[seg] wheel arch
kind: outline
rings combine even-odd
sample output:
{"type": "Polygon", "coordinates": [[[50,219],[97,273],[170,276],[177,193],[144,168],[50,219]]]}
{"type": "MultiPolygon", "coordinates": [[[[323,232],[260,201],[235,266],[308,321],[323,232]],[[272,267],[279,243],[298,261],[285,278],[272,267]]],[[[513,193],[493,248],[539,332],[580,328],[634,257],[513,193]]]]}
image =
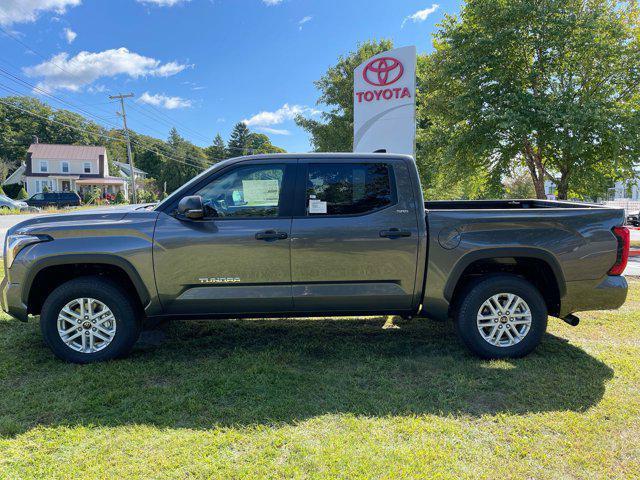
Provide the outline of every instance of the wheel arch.
{"type": "Polygon", "coordinates": [[[544,299],[550,314],[557,315],[560,311],[560,303],[566,291],[566,283],[563,272],[558,261],[551,253],[541,249],[531,248],[517,248],[505,249],[499,248],[481,250],[470,253],[461,258],[452,271],[444,291],[444,295],[450,306],[450,311],[456,308],[457,298],[474,279],[480,276],[495,273],[508,273],[517,275],[527,280],[538,288],[544,299]]]}
{"type": "Polygon", "coordinates": [[[135,301],[142,310],[150,301],[150,293],[135,268],[126,259],[108,254],[73,254],[51,257],[39,260],[33,265],[25,279],[22,298],[30,314],[38,314],[45,299],[51,291],[64,282],[80,276],[97,275],[102,275],[115,281],[123,287],[125,291],[132,293],[135,301]]]}

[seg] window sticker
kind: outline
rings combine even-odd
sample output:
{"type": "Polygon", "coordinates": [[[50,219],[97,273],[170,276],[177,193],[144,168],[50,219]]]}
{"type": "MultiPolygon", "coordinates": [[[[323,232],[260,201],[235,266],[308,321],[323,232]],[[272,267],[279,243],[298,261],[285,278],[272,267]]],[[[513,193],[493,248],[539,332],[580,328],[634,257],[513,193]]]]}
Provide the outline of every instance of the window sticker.
{"type": "Polygon", "coordinates": [[[308,210],[309,214],[327,214],[327,202],[315,199],[314,197],[309,200],[309,206],[308,210]]]}
{"type": "Polygon", "coordinates": [[[248,206],[274,206],[279,204],[279,181],[275,179],[269,180],[242,180],[243,188],[244,200],[248,206]]]}

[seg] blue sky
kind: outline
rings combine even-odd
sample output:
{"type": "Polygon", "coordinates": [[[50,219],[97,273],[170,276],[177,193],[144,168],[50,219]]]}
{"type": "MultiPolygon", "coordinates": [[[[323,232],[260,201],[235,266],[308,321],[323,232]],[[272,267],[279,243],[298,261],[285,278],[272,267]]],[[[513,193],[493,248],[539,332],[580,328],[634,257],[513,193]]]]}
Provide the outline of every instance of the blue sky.
{"type": "MultiPolygon", "coordinates": [[[[100,117],[100,124],[119,124],[115,104],[109,103],[108,95],[120,92],[137,94],[128,111],[130,128],[163,139],[173,123],[181,134],[198,145],[207,146],[218,131],[226,139],[235,122],[245,120],[253,131],[267,133],[275,144],[292,151],[309,151],[308,135],[296,127],[292,119],[295,114],[317,115],[316,102],[318,93],[313,84],[339,56],[355,49],[358,42],[389,37],[397,46],[416,45],[420,53],[431,50],[431,35],[446,13],[458,13],[462,1],[400,0],[6,0],[0,0],[0,26],[15,39],[0,31],[0,67],[39,89],[16,83],[5,74],[0,76],[0,84],[31,95],[46,91],[100,117]]],[[[58,102],[39,95],[54,107],[64,106],[58,102]]],[[[0,87],[0,95],[9,94],[0,87]]]]}

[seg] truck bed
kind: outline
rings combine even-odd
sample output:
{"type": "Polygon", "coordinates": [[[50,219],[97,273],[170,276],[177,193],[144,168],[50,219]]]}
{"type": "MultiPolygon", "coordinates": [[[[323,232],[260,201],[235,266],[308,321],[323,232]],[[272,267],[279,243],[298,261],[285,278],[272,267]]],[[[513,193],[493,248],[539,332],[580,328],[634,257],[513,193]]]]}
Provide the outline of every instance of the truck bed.
{"type": "Polygon", "coordinates": [[[608,208],[600,205],[578,202],[528,199],[515,199],[513,200],[462,200],[450,201],[446,200],[438,201],[428,201],[424,203],[425,209],[430,210],[502,210],[525,209],[542,209],[575,208],[608,208]]]}
{"type": "Polygon", "coordinates": [[[507,269],[513,264],[544,262],[559,281],[558,310],[550,310],[553,315],[564,316],[568,313],[598,308],[598,304],[606,301],[597,292],[610,292],[605,286],[614,281],[622,281],[615,277],[610,277],[606,274],[616,261],[619,245],[611,229],[624,224],[624,210],[586,203],[539,200],[490,200],[464,201],[424,201],[428,237],[426,279],[422,306],[434,316],[446,318],[450,302],[459,279],[475,269],[483,270],[482,263],[487,257],[507,269]]]}

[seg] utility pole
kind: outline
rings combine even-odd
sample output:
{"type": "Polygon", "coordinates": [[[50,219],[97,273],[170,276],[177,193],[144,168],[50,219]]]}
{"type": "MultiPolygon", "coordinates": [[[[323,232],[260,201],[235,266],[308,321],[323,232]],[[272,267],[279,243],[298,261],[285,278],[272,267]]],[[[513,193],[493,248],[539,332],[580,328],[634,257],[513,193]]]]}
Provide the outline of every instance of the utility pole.
{"type": "Polygon", "coordinates": [[[132,203],[135,204],[137,203],[137,197],[135,180],[134,167],[134,161],[132,156],[130,140],[126,119],[126,114],[124,102],[124,99],[133,97],[134,96],[133,92],[128,94],[121,94],[117,95],[109,96],[110,99],[119,99],[121,104],[121,112],[119,113],[122,117],[127,145],[127,152],[128,162],[130,169],[131,197],[132,203]]]}

